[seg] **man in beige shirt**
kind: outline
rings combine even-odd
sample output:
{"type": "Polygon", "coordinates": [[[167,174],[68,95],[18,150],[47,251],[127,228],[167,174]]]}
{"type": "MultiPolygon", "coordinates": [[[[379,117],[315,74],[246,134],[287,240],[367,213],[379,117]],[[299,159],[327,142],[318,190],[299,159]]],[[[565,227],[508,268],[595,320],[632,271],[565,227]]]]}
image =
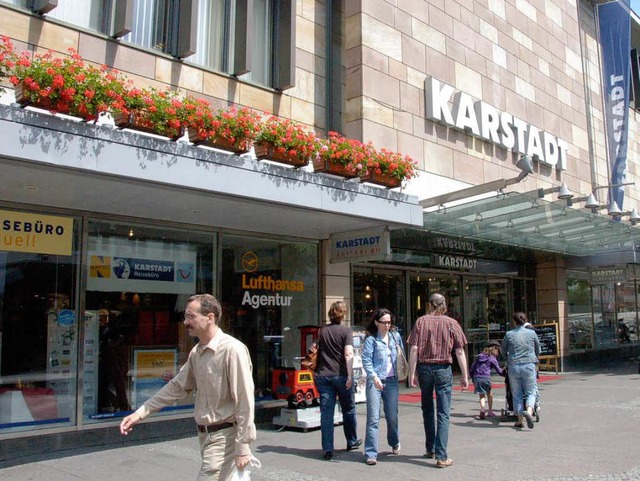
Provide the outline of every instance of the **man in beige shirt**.
{"type": "Polygon", "coordinates": [[[197,425],[202,456],[202,464],[197,481],[225,481],[231,477],[234,464],[239,469],[243,469],[249,464],[252,457],[249,444],[257,439],[254,421],[254,387],[250,355],[246,346],[233,337],[222,332],[218,325],[221,314],[221,306],[218,300],[210,294],[199,294],[191,297],[187,302],[184,319],[189,335],[199,338],[199,342],[191,351],[188,359],[177,375],[133,413],[122,420],[119,431],[126,436],[140,421],[164,407],[169,406],[195,389],[196,393],[194,415],[197,425]]]}

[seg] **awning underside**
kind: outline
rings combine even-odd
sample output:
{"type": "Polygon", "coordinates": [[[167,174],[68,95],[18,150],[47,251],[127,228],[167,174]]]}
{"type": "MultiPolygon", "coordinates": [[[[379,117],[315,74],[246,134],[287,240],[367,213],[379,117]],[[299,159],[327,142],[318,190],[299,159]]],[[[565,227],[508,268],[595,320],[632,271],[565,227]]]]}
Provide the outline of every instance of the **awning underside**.
{"type": "Polygon", "coordinates": [[[634,245],[640,242],[640,227],[633,226],[623,221],[616,221],[609,217],[589,210],[566,206],[565,201],[551,202],[538,198],[537,192],[521,193],[512,192],[451,207],[442,207],[438,210],[424,213],[424,228],[432,232],[544,251],[576,256],[584,256],[616,251],[633,249],[634,245]]]}

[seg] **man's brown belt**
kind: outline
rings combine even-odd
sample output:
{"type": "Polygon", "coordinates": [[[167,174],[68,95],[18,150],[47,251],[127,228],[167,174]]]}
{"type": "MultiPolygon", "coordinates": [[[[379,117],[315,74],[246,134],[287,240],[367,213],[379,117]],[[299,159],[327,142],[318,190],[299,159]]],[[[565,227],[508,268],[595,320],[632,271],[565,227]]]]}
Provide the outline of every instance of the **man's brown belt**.
{"type": "Polygon", "coordinates": [[[223,429],[225,429],[233,426],[237,423],[233,422],[226,422],[222,423],[209,425],[197,425],[198,432],[203,433],[213,433],[223,429]]]}

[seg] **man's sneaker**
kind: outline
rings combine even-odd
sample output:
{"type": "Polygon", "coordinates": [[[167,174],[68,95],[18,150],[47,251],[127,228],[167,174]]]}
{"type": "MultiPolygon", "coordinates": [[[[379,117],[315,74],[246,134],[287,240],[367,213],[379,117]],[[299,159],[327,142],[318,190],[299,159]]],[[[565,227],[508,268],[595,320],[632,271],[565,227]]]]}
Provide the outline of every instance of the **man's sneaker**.
{"type": "Polygon", "coordinates": [[[401,449],[401,444],[399,443],[394,447],[392,449],[392,453],[396,455],[400,453],[401,449]]]}
{"type": "Polygon", "coordinates": [[[328,461],[332,460],[333,456],[333,455],[332,451],[326,451],[323,456],[323,459],[327,461],[328,461]]]}
{"type": "Polygon", "coordinates": [[[372,466],[377,464],[377,462],[376,458],[369,458],[366,460],[366,464],[372,466]]]}
{"type": "Polygon", "coordinates": [[[436,465],[436,467],[441,468],[445,468],[451,466],[453,463],[454,462],[450,459],[447,459],[443,460],[437,460],[436,465]]]}
{"type": "Polygon", "coordinates": [[[351,451],[356,449],[362,445],[363,441],[362,439],[358,439],[351,445],[347,446],[347,451],[351,451]]]}
{"type": "Polygon", "coordinates": [[[523,414],[524,418],[526,419],[527,425],[529,429],[533,429],[534,427],[534,423],[532,415],[527,411],[526,410],[523,414]]]}
{"type": "Polygon", "coordinates": [[[435,459],[435,452],[433,451],[427,451],[423,456],[423,457],[431,459],[435,459]]]}

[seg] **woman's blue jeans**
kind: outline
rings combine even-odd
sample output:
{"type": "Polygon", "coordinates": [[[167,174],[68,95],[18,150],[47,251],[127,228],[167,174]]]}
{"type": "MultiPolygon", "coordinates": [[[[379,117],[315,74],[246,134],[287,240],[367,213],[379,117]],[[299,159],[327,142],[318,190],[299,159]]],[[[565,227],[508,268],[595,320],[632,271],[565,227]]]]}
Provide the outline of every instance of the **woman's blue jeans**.
{"type": "Polygon", "coordinates": [[[437,460],[448,460],[447,451],[453,376],[451,366],[447,364],[419,364],[417,370],[419,383],[421,390],[423,420],[426,439],[425,447],[427,452],[434,452],[437,460]],[[437,423],[434,411],[434,390],[436,397],[437,423]]]}
{"type": "Polygon", "coordinates": [[[375,387],[372,380],[367,380],[366,394],[367,412],[367,419],[364,454],[366,458],[377,458],[378,450],[378,435],[380,419],[380,402],[383,402],[384,415],[387,423],[387,443],[393,448],[399,444],[398,417],[398,403],[399,389],[397,377],[391,377],[382,381],[384,389],[380,390],[375,387]]]}
{"type": "Polygon", "coordinates": [[[334,416],[336,397],[337,396],[339,400],[343,417],[343,428],[347,444],[347,448],[354,445],[357,441],[357,427],[356,408],[353,384],[350,389],[346,389],[346,376],[315,376],[315,383],[320,395],[321,428],[322,450],[326,452],[334,450],[334,416]]]}
{"type": "Polygon", "coordinates": [[[528,406],[534,408],[536,400],[536,374],[535,363],[526,363],[522,364],[508,364],[508,371],[509,380],[513,401],[513,408],[516,415],[521,416],[524,410],[528,406]]]}

